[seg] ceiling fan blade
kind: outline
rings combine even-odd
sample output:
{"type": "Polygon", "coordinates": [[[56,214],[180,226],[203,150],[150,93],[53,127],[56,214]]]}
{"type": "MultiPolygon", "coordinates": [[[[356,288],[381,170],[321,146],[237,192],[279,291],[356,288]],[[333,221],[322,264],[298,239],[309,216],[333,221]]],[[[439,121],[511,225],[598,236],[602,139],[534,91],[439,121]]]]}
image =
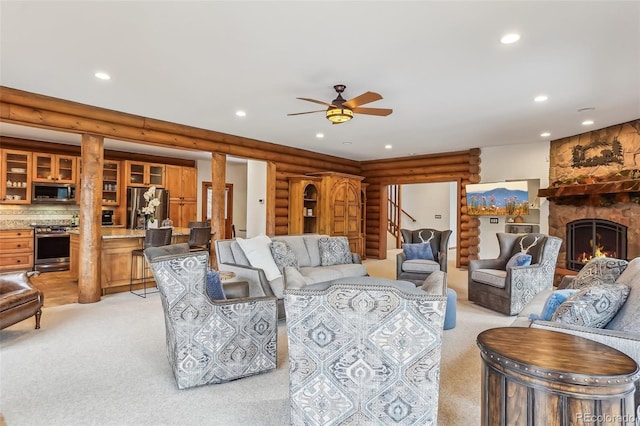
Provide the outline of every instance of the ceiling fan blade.
{"type": "Polygon", "coordinates": [[[333,106],[332,104],[317,100],[308,98],[302,98],[298,97],[297,99],[298,99],[315,103],[327,106],[327,107],[331,107],[333,106]]]}
{"type": "Polygon", "coordinates": [[[343,103],[343,105],[349,108],[353,109],[359,106],[372,102],[383,99],[381,95],[377,93],[368,91],[362,94],[343,103]]]}
{"type": "Polygon", "coordinates": [[[354,113],[381,116],[386,116],[390,115],[393,111],[392,109],[380,108],[368,108],[364,107],[366,108],[354,108],[353,111],[354,113]]]}
{"type": "Polygon", "coordinates": [[[306,112],[294,113],[287,114],[287,116],[291,116],[307,114],[321,112],[325,112],[327,111],[323,109],[323,110],[310,111],[306,112]]]}

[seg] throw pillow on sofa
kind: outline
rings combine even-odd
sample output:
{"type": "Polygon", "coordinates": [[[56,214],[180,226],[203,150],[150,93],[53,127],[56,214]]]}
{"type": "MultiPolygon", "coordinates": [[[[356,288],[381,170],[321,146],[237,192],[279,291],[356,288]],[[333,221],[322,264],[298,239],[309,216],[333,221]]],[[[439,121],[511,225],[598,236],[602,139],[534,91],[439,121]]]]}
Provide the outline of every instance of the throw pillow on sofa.
{"type": "Polygon", "coordinates": [[[237,242],[247,258],[251,266],[255,268],[259,268],[263,270],[268,281],[281,277],[281,273],[272,256],[270,247],[271,239],[265,235],[261,235],[250,239],[236,238],[237,242]]]}
{"type": "Polygon", "coordinates": [[[580,289],[594,284],[605,283],[614,283],[621,274],[626,268],[628,264],[626,260],[603,257],[597,257],[588,261],[572,281],[568,284],[566,288],[580,289]]]}
{"type": "Polygon", "coordinates": [[[603,328],[617,313],[624,304],[629,294],[630,288],[627,284],[616,283],[614,284],[606,284],[594,285],[583,288],[568,298],[558,308],[550,320],[562,323],[594,328],[603,328]]]}
{"type": "Polygon", "coordinates": [[[577,289],[565,289],[554,291],[547,299],[540,315],[534,314],[529,314],[529,319],[533,321],[536,320],[540,320],[549,321],[559,306],[567,299],[578,291],[577,289]]]}
{"type": "Polygon", "coordinates": [[[286,241],[272,241],[270,245],[272,256],[276,264],[281,272],[288,266],[293,267],[297,269],[299,267],[298,262],[296,256],[294,252],[286,241]]]}
{"type": "Polygon", "coordinates": [[[428,260],[434,260],[434,255],[430,243],[403,243],[402,246],[404,252],[407,260],[413,260],[417,259],[428,260]]]}
{"type": "Polygon", "coordinates": [[[227,300],[224,292],[223,285],[218,272],[214,270],[208,270],[206,277],[206,288],[207,294],[211,300],[227,300]]]}
{"type": "Polygon", "coordinates": [[[348,239],[345,237],[323,237],[318,239],[318,244],[320,253],[321,263],[322,266],[328,266],[353,263],[353,257],[349,245],[348,239]]]}

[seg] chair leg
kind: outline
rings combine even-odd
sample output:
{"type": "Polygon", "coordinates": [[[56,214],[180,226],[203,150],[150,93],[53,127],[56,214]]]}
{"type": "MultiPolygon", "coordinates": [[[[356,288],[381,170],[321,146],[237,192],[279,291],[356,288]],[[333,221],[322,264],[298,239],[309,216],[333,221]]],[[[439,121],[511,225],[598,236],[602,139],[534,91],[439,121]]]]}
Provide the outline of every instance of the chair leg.
{"type": "Polygon", "coordinates": [[[151,291],[147,291],[147,276],[146,274],[147,270],[147,266],[144,257],[141,257],[142,261],[142,278],[135,278],[143,283],[143,288],[142,292],[133,291],[133,285],[134,277],[133,279],[134,263],[134,257],[138,257],[132,254],[131,260],[130,277],[130,287],[129,291],[134,294],[145,299],[147,294],[157,293],[160,290],[151,291]]]}
{"type": "Polygon", "coordinates": [[[35,329],[40,329],[40,321],[42,313],[42,311],[40,307],[35,314],[35,329]]]}

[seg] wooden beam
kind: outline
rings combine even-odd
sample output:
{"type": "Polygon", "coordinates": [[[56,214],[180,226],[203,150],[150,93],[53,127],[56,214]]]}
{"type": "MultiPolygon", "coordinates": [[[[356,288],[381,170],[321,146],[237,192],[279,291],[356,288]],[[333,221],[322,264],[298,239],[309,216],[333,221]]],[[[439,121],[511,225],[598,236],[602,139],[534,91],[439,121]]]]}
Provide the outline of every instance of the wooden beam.
{"type": "Polygon", "coordinates": [[[79,252],[78,303],[91,303],[100,301],[101,289],[101,261],[102,245],[101,224],[100,217],[102,192],[104,153],[103,149],[104,139],[99,136],[87,134],[82,136],[81,155],[82,163],[80,199],[80,225],[79,252]]]}
{"type": "MultiPolygon", "coordinates": [[[[226,155],[222,153],[213,152],[211,160],[212,203],[211,222],[212,231],[215,232],[214,239],[223,239],[225,232],[225,203],[226,197],[225,193],[226,181],[226,155]]],[[[212,266],[217,268],[217,263],[215,259],[215,245],[213,245],[211,250],[212,254],[212,266]]]]}

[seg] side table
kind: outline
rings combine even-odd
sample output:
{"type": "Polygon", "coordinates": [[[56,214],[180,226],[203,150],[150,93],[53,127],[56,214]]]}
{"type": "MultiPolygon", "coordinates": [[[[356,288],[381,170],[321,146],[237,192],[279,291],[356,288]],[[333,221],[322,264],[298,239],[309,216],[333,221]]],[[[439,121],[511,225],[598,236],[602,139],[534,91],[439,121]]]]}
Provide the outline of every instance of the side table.
{"type": "Polygon", "coordinates": [[[606,345],[580,337],[548,330],[514,327],[488,329],[478,335],[477,340],[483,362],[481,425],[582,425],[611,424],[633,426],[635,421],[634,404],[635,381],[640,378],[640,370],[635,361],[623,353],[606,345]]]}

